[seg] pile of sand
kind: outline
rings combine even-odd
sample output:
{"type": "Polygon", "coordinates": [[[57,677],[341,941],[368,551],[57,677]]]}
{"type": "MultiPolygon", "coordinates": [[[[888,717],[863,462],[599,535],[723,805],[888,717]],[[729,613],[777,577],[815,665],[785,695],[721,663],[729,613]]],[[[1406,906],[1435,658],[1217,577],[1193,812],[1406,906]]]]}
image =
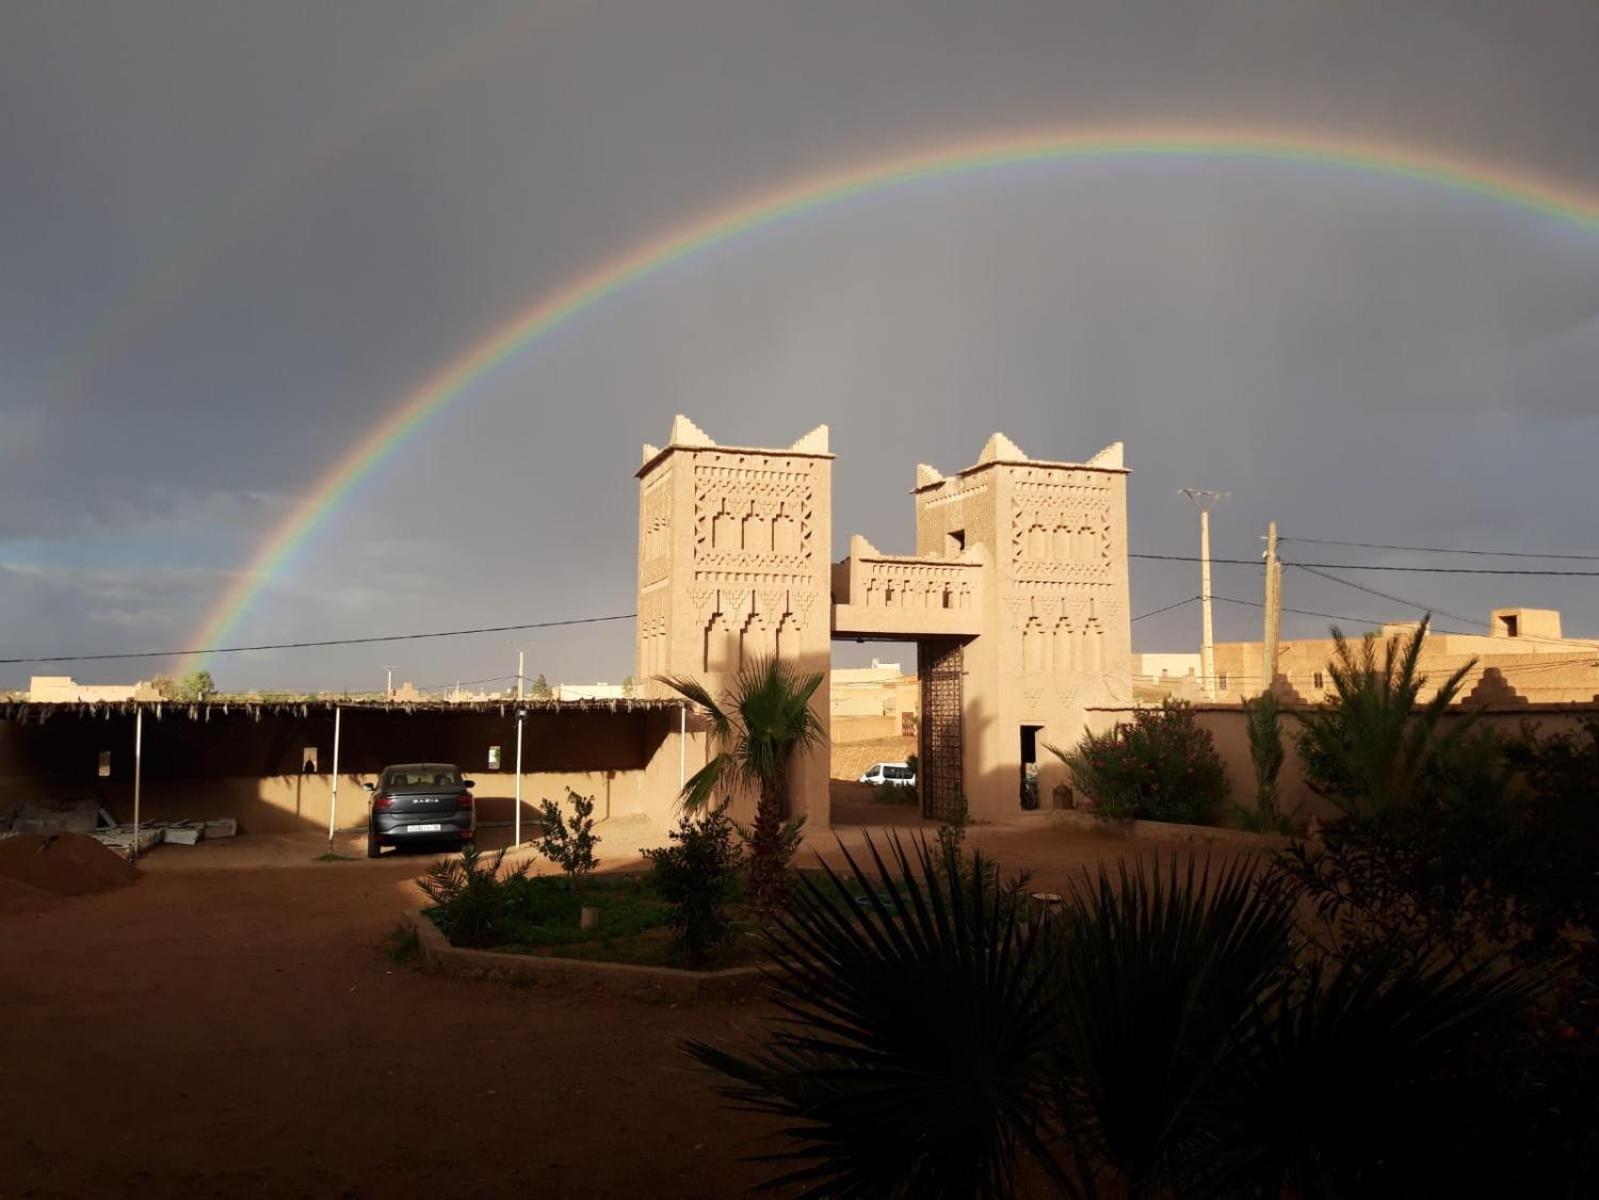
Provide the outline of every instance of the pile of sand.
{"type": "MultiPolygon", "coordinates": [[[[69,833],[56,835],[20,835],[0,840],[0,881],[60,896],[74,896],[100,892],[133,883],[138,873],[135,867],[95,839],[84,834],[69,833]]],[[[2,890],[14,892],[20,890],[12,886],[2,890]]]]}

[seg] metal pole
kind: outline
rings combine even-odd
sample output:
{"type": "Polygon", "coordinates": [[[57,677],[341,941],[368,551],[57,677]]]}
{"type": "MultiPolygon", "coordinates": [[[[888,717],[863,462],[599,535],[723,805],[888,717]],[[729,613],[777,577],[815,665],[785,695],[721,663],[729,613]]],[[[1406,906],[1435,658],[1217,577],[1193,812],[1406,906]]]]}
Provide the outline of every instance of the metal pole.
{"type": "Polygon", "coordinates": [[[141,821],[142,746],[143,705],[137,705],[136,713],[134,749],[133,812],[134,832],[129,858],[137,860],[141,821]]]}
{"type": "Polygon", "coordinates": [[[517,715],[516,738],[516,774],[514,794],[513,845],[521,845],[522,789],[522,770],[523,726],[525,711],[519,708],[517,715]]]}
{"type": "Polygon", "coordinates": [[[524,678],[525,652],[518,650],[518,657],[517,684],[517,698],[520,703],[524,699],[524,678]]]}
{"type": "Polygon", "coordinates": [[[679,784],[680,794],[686,783],[686,705],[680,705],[680,777],[679,784]]]}
{"type": "Polygon", "coordinates": [[[341,721],[342,709],[336,706],[333,741],[332,774],[328,836],[329,852],[332,852],[334,842],[340,762],[341,721]]]}

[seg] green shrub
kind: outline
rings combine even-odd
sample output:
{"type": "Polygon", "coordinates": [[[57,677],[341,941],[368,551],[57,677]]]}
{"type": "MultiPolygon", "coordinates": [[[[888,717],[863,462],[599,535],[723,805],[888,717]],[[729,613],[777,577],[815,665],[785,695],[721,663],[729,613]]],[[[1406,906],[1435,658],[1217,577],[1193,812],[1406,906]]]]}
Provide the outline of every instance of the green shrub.
{"type": "Polygon", "coordinates": [[[652,865],[645,882],[660,897],[671,904],[675,947],[690,965],[700,965],[730,934],[732,925],[724,907],[734,896],[742,856],[734,843],[734,827],[723,805],[697,819],[685,814],[669,836],[673,845],[642,851],[652,865]]]}
{"type": "Polygon", "coordinates": [[[593,797],[583,797],[568,787],[568,796],[574,814],[569,824],[558,803],[547,800],[542,802],[540,812],[542,831],[537,847],[542,855],[562,868],[574,889],[581,881],[582,877],[593,870],[597,863],[593,848],[601,839],[592,832],[595,823],[592,816],[595,805],[593,797]]]}
{"type": "Polygon", "coordinates": [[[419,886],[433,904],[435,921],[453,945],[481,948],[497,944],[502,940],[502,927],[508,911],[508,902],[516,886],[515,881],[525,876],[529,866],[528,862],[519,863],[502,877],[500,873],[506,851],[502,849],[487,858],[473,845],[464,847],[459,857],[441,860],[432,865],[419,881],[419,886]]]}
{"type": "Polygon", "coordinates": [[[1409,637],[1395,636],[1382,643],[1374,632],[1366,634],[1358,646],[1349,643],[1337,627],[1332,629],[1336,652],[1327,669],[1334,693],[1327,703],[1309,712],[1295,713],[1301,725],[1297,741],[1308,785],[1347,812],[1378,813],[1407,804],[1425,783],[1437,755],[1450,753],[1450,744],[1464,736],[1471,724],[1469,718],[1445,724],[1444,717],[1476,660],[1464,664],[1442,681],[1427,704],[1418,703],[1429,679],[1418,668],[1429,624],[1425,618],[1409,637]]]}
{"type": "Polygon", "coordinates": [[[1251,809],[1241,809],[1239,814],[1245,826],[1257,832],[1286,833],[1292,828],[1289,819],[1281,810],[1278,779],[1285,760],[1285,751],[1282,738],[1279,703],[1276,694],[1268,690],[1252,701],[1244,701],[1249,750],[1256,783],[1255,806],[1251,809]]]}
{"type": "Polygon", "coordinates": [[[918,803],[918,794],[916,786],[906,783],[886,782],[872,789],[872,803],[881,805],[902,806],[914,805],[918,803]]]}
{"type": "Polygon", "coordinates": [[[1092,802],[1096,814],[1109,820],[1134,818],[1197,824],[1213,818],[1224,809],[1229,793],[1224,769],[1209,732],[1196,725],[1191,705],[1167,700],[1160,708],[1136,710],[1131,720],[1102,733],[1087,731],[1075,750],[1067,751],[1046,745],[1066,765],[1075,788],[1092,802]]]}
{"type": "Polygon", "coordinates": [[[963,875],[955,859],[923,841],[910,852],[895,838],[885,856],[869,838],[865,862],[844,851],[846,870],[801,876],[766,935],[772,956],[772,981],[785,1014],[752,1049],[735,1054],[697,1041],[686,1046],[692,1055],[728,1078],[723,1093],[738,1105],[773,1114],[796,1145],[788,1149],[794,1168],[773,1184],[800,1184],[797,1194],[821,1196],[948,1197],[1014,1195],[1018,1149],[1033,1138],[1047,1100],[1054,1014],[1046,982],[1054,973],[1056,954],[1039,927],[1025,924],[1017,907],[1000,903],[983,868],[963,875]]]}
{"type": "Polygon", "coordinates": [[[895,839],[888,860],[868,841],[875,879],[846,853],[848,871],[801,881],[767,935],[781,1015],[746,1052],[691,1042],[688,1052],[726,1077],[723,1093],[739,1105],[776,1116],[792,1171],[771,1185],[801,1184],[814,1196],[996,1197],[1016,1194],[1018,1157],[1029,1153],[1060,1194],[1078,1197],[1463,1195],[1491,1152],[1461,1155],[1460,1130],[1470,1127],[1481,1145],[1502,1111],[1471,1049],[1527,1004],[1541,981],[1523,969],[1432,967],[1381,957],[1357,964],[1295,953],[1292,896],[1247,861],[1214,873],[1190,861],[1085,874],[1052,920],[1041,921],[993,887],[994,872],[979,857],[970,871],[938,847],[921,842],[913,860],[895,839]]]}

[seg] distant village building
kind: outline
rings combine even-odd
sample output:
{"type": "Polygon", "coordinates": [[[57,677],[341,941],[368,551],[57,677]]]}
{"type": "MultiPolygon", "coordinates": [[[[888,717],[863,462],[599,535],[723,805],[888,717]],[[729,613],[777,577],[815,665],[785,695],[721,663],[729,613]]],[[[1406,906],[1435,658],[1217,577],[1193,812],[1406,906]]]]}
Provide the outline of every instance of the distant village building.
{"type": "MultiPolygon", "coordinates": [[[[1499,608],[1490,613],[1490,633],[1466,634],[1430,629],[1418,663],[1431,686],[1421,693],[1423,702],[1435,694],[1435,687],[1466,663],[1477,660],[1460,687],[1463,704],[1504,704],[1592,703],[1599,694],[1599,640],[1564,638],[1560,612],[1551,609],[1499,608]]],[[[1328,664],[1335,654],[1335,642],[1330,638],[1282,639],[1278,659],[1279,692],[1313,704],[1326,700],[1334,690],[1328,664]]],[[[1215,644],[1215,702],[1232,703],[1257,695],[1266,688],[1263,644],[1257,641],[1215,644]]],[[[1144,665],[1135,668],[1135,688],[1143,699],[1164,696],[1197,699],[1202,695],[1194,683],[1171,668],[1180,662],[1198,661],[1198,655],[1150,655],[1134,656],[1144,665]]],[[[1377,632],[1381,640],[1412,634],[1419,621],[1385,623],[1377,632]]],[[[1349,638],[1358,644],[1358,632],[1349,638]]]]}
{"type": "Polygon", "coordinates": [[[1132,684],[1134,699],[1139,702],[1158,703],[1165,698],[1194,700],[1200,696],[1199,679],[1202,670],[1200,653],[1136,653],[1132,655],[1133,667],[1132,684]]]}
{"type": "Polygon", "coordinates": [[[874,659],[868,668],[833,668],[830,678],[831,688],[830,706],[833,742],[863,741],[916,734],[919,709],[919,681],[916,675],[905,675],[899,663],[883,663],[874,659]]]}
{"type": "Polygon", "coordinates": [[[600,682],[588,684],[559,684],[554,687],[555,698],[561,701],[623,699],[629,695],[629,685],[600,682]]]}
{"type": "Polygon", "coordinates": [[[157,700],[161,698],[151,682],[145,681],[129,684],[92,685],[79,683],[70,676],[32,676],[26,698],[31,703],[88,703],[157,700]]]}

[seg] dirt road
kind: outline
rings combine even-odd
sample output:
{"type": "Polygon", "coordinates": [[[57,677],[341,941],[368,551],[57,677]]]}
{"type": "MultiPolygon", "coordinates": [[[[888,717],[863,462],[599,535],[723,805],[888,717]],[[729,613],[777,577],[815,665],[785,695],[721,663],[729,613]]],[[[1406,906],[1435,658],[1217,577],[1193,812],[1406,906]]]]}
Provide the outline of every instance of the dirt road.
{"type": "MultiPolygon", "coordinates": [[[[433,977],[391,961],[380,948],[399,911],[415,902],[412,882],[427,858],[315,863],[316,841],[241,839],[229,848],[164,848],[133,886],[0,914],[0,986],[8,1018],[0,1024],[0,1197],[303,1197],[575,1196],[699,1197],[740,1194],[767,1170],[740,1160],[770,1146],[761,1121],[724,1110],[702,1073],[676,1047],[687,1036],[738,1042],[766,1015],[760,1006],[667,1008],[586,993],[558,993],[433,977]]],[[[1046,884],[1078,864],[1125,852],[1128,844],[1040,827],[975,830],[1010,865],[1034,864],[1046,884]]]]}

